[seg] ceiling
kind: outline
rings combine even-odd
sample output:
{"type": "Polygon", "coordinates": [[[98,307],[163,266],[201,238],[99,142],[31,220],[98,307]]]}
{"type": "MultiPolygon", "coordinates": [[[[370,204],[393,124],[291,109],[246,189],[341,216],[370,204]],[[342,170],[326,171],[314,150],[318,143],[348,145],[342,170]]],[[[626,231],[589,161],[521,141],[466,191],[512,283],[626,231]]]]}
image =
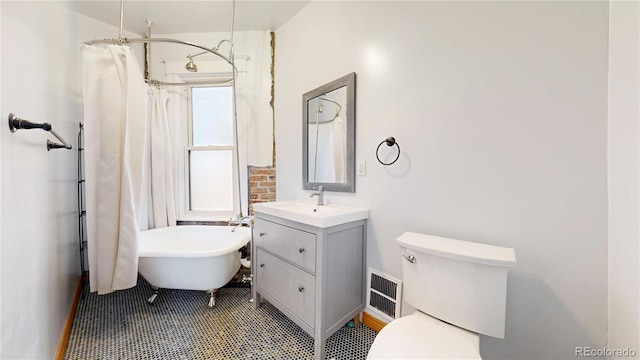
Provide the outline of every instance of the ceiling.
{"type": "MultiPolygon", "coordinates": [[[[153,0],[126,0],[124,4],[124,30],[141,35],[146,34],[147,30],[146,19],[152,21],[152,34],[163,34],[205,32],[222,32],[230,30],[233,2],[228,0],[189,0],[175,1],[153,0]]],[[[275,30],[285,23],[310,2],[310,0],[236,0],[235,5],[234,31],[259,30],[275,30]]],[[[120,0],[100,0],[92,1],[74,0],[72,4],[73,9],[77,12],[119,28],[120,22],[120,0]]]]}

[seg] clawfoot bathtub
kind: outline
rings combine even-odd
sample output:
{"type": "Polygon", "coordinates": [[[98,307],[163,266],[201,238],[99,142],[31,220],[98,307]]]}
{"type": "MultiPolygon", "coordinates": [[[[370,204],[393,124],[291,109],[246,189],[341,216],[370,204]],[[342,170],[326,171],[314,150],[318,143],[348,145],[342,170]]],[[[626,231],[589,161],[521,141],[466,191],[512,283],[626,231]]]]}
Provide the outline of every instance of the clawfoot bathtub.
{"type": "Polygon", "coordinates": [[[214,306],[217,289],[228,283],[240,268],[240,249],[250,241],[250,227],[237,227],[223,226],[187,225],[161,228],[143,231],[140,235],[139,262],[139,272],[155,291],[148,301],[152,304],[161,288],[188,290],[206,290],[210,295],[209,307],[214,306]]]}

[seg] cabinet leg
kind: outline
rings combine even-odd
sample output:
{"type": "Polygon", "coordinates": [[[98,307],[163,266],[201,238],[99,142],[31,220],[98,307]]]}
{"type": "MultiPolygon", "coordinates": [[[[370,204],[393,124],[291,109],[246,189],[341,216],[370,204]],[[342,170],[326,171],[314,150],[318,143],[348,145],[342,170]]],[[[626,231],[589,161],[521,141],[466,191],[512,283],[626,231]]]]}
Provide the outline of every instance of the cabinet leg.
{"type": "Polygon", "coordinates": [[[354,325],[359,325],[360,321],[360,313],[359,313],[354,316],[353,321],[354,325]]]}
{"type": "Polygon", "coordinates": [[[314,360],[325,360],[325,344],[326,340],[321,338],[323,337],[321,336],[316,336],[315,340],[314,341],[314,360]]]}
{"type": "Polygon", "coordinates": [[[253,298],[253,306],[254,310],[256,310],[260,307],[261,301],[261,297],[258,293],[254,291],[252,298],[253,298]]]}

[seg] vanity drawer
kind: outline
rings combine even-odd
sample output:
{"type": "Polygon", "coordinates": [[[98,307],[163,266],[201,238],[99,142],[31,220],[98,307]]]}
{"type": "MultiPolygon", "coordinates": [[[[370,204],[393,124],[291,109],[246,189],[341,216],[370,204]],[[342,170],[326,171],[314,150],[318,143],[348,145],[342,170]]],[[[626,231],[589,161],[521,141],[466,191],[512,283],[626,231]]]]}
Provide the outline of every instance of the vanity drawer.
{"type": "Polygon", "coordinates": [[[263,290],[273,297],[304,322],[312,328],[314,327],[315,282],[315,277],[307,272],[290,264],[258,247],[257,250],[257,264],[256,269],[259,286],[258,291],[263,290]]]}
{"type": "Polygon", "coordinates": [[[256,246],[260,246],[281,257],[312,272],[315,272],[316,250],[316,235],[262,219],[255,218],[255,234],[254,239],[256,246]]]}

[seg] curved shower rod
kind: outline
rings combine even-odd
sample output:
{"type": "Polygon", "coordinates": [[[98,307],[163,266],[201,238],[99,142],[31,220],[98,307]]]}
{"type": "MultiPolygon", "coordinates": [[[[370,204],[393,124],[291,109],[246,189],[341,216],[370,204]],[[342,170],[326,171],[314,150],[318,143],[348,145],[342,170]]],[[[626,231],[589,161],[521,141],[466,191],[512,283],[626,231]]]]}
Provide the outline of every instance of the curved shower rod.
{"type": "MultiPolygon", "coordinates": [[[[224,40],[219,43],[218,48],[224,41],[228,41],[231,45],[231,49],[229,58],[219,53],[217,48],[209,48],[190,42],[168,38],[151,38],[150,36],[146,38],[133,38],[133,39],[124,37],[124,0],[120,0],[120,12],[119,37],[116,39],[97,39],[85,42],[83,43],[86,45],[108,44],[119,45],[128,45],[132,43],[145,43],[160,42],[181,44],[197,48],[205,51],[197,55],[200,55],[208,52],[219,57],[232,66],[233,72],[233,76],[230,82],[234,83],[238,72],[233,60],[233,42],[228,40],[224,40]]],[[[144,79],[148,82],[159,85],[179,85],[183,86],[188,84],[182,83],[171,83],[150,79],[144,79]]],[[[233,37],[233,25],[235,16],[235,0],[233,0],[232,17],[232,25],[231,32],[233,37]]],[[[151,22],[147,20],[148,27],[150,28],[151,22]]]]}
{"type": "Polygon", "coordinates": [[[191,42],[176,39],[166,38],[124,38],[110,39],[96,39],[84,42],[85,45],[107,44],[120,45],[128,45],[131,43],[140,43],[163,42],[180,44],[195,47],[205,51],[202,53],[208,52],[213,54],[221,58],[231,65],[234,65],[232,61],[224,55],[220,54],[217,50],[208,48],[191,42]]]}
{"type": "Polygon", "coordinates": [[[321,97],[318,99],[330,102],[336,104],[338,108],[338,110],[336,113],[336,118],[342,110],[342,108],[341,104],[337,101],[331,99],[329,98],[321,97]]]}
{"type": "MultiPolygon", "coordinates": [[[[333,118],[328,120],[323,121],[319,121],[319,119],[316,119],[316,122],[310,122],[310,124],[321,124],[330,123],[334,121],[339,115],[342,110],[342,107],[340,103],[336,101],[325,97],[322,96],[318,97],[318,100],[322,100],[327,101],[333,103],[337,106],[337,110],[333,118]]],[[[318,113],[322,112],[320,103],[318,113]]]]}
{"type": "MultiPolygon", "coordinates": [[[[102,44],[123,45],[129,45],[132,43],[147,43],[160,42],[180,44],[189,46],[204,50],[204,53],[210,53],[219,57],[232,66],[234,75],[232,79],[226,82],[231,82],[238,72],[234,62],[214,49],[207,48],[203,46],[190,42],[176,39],[166,38],[126,38],[112,39],[97,39],[88,41],[83,43],[85,45],[98,45],[102,44]]],[[[184,86],[190,84],[184,83],[171,83],[150,79],[146,79],[147,82],[160,85],[177,86],[184,86]]],[[[202,82],[206,84],[211,82],[202,82]]]]}

